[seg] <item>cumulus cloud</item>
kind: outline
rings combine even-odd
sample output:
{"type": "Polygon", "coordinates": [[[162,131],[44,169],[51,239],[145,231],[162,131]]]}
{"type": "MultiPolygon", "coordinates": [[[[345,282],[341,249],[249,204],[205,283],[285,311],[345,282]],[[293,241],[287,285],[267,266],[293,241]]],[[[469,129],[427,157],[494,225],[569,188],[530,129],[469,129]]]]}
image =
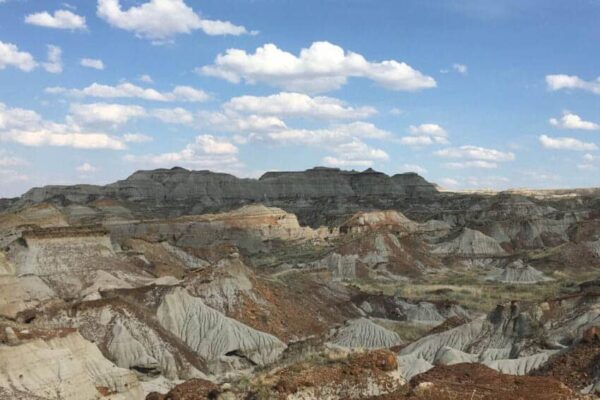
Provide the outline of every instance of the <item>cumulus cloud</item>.
{"type": "Polygon", "coordinates": [[[36,68],[37,64],[33,56],[27,52],[20,51],[16,45],[0,41],[0,70],[2,70],[9,66],[28,72],[36,68]]]}
{"type": "Polygon", "coordinates": [[[123,135],[122,140],[127,143],[139,143],[152,142],[153,138],[149,136],[143,134],[135,133],[128,133],[123,135]]]}
{"type": "Polygon", "coordinates": [[[73,30],[83,30],[87,29],[85,17],[75,14],[68,10],[58,10],[51,14],[46,11],[38,13],[30,14],[25,17],[25,23],[39,26],[49,28],[73,30]]]}
{"type": "Polygon", "coordinates": [[[548,89],[552,91],[556,91],[566,89],[577,89],[591,92],[595,94],[600,94],[600,77],[596,78],[596,80],[588,81],[584,80],[579,77],[574,75],[557,74],[555,75],[546,75],[546,81],[548,89]]]}
{"type": "Polygon", "coordinates": [[[444,128],[437,124],[428,123],[417,126],[413,125],[409,127],[410,136],[401,137],[400,142],[403,144],[411,146],[424,146],[436,144],[449,144],[448,135],[444,128]]]}
{"type": "Polygon", "coordinates": [[[29,110],[18,108],[9,108],[4,104],[0,102],[0,131],[11,129],[18,129],[41,124],[41,117],[36,112],[29,110]]]}
{"type": "Polygon", "coordinates": [[[327,156],[323,158],[323,163],[328,166],[337,167],[346,167],[350,166],[365,167],[369,167],[376,161],[385,161],[389,160],[389,155],[383,150],[374,148],[359,140],[355,139],[347,143],[340,144],[333,149],[335,155],[331,156],[327,156]]]}
{"type": "Polygon", "coordinates": [[[471,161],[446,163],[445,166],[452,169],[478,168],[481,169],[494,169],[498,167],[498,163],[488,161],[480,160],[473,160],[471,161]]]}
{"type": "Polygon", "coordinates": [[[86,162],[81,165],[79,165],[76,169],[78,172],[86,174],[95,172],[97,171],[97,167],[96,167],[91,164],[87,162],[86,162]]]}
{"type": "Polygon", "coordinates": [[[38,114],[33,111],[15,108],[9,108],[0,103],[0,141],[8,141],[18,143],[22,145],[35,147],[44,146],[72,147],[82,149],[106,149],[121,150],[126,148],[124,142],[119,138],[100,132],[90,132],[84,131],[78,126],[70,124],[61,124],[43,120],[38,114]]]}
{"type": "Polygon", "coordinates": [[[166,167],[173,166],[188,166],[193,168],[212,169],[216,168],[220,170],[236,168],[242,166],[237,158],[238,148],[232,143],[226,139],[217,137],[210,135],[201,135],[196,137],[194,142],[189,144],[183,149],[177,152],[171,152],[153,155],[126,155],[125,160],[131,162],[141,164],[166,167]]]}
{"type": "Polygon", "coordinates": [[[315,42],[308,48],[303,48],[298,56],[280,49],[275,44],[266,44],[251,54],[239,49],[230,49],[216,57],[214,64],[196,69],[200,73],[221,78],[234,83],[245,82],[251,84],[259,82],[283,88],[290,91],[313,92],[324,92],[337,89],[345,85],[349,77],[358,77],[371,80],[386,88],[402,91],[413,91],[436,87],[436,81],[405,63],[392,60],[377,62],[369,62],[361,55],[344,49],[328,42],[315,42]]]}
{"type": "Polygon", "coordinates": [[[89,68],[100,70],[104,70],[105,66],[102,60],[98,59],[84,58],[80,60],[80,65],[84,67],[89,68]]]}
{"type": "Polygon", "coordinates": [[[254,96],[245,96],[235,97],[223,105],[225,109],[246,113],[280,116],[316,118],[325,119],[360,119],[367,118],[377,113],[375,109],[371,107],[360,107],[356,108],[348,106],[342,101],[336,98],[320,96],[315,98],[305,94],[289,92],[282,92],[280,93],[264,97],[254,96]]]}
{"type": "Polygon", "coordinates": [[[138,37],[148,39],[157,44],[172,41],[177,34],[188,34],[198,29],[209,35],[239,35],[251,33],[245,27],[236,25],[228,21],[203,19],[190,7],[182,0],[151,0],[138,6],[133,6],[126,10],[123,10],[119,0],[98,0],[97,15],[112,26],[134,33],[138,37]]]}
{"type": "Polygon", "coordinates": [[[342,144],[347,143],[356,139],[386,139],[391,137],[391,133],[378,128],[373,124],[362,122],[355,122],[348,124],[334,124],[327,128],[317,129],[296,129],[290,128],[274,130],[264,133],[250,133],[249,138],[253,140],[273,142],[279,144],[288,145],[297,144],[329,148],[330,147],[336,147],[342,144]]]}
{"type": "Polygon", "coordinates": [[[62,51],[60,47],[53,45],[48,45],[47,58],[47,62],[43,63],[42,65],[47,72],[55,74],[62,73],[63,69],[62,58],[62,51]]]}
{"type": "Polygon", "coordinates": [[[469,145],[465,145],[460,147],[448,148],[436,151],[434,154],[440,157],[449,158],[453,158],[469,160],[477,160],[493,162],[506,162],[515,160],[515,155],[511,152],[503,152],[498,150],[469,145]]]}
{"type": "Polygon", "coordinates": [[[70,113],[67,119],[75,124],[85,125],[108,124],[115,128],[134,119],[143,118],[155,118],[167,124],[175,124],[190,125],[194,123],[194,115],[187,110],[179,107],[173,108],[161,108],[148,110],[141,106],[137,105],[130,105],[106,103],[93,103],[83,104],[75,103],[70,106],[70,113]]]}
{"type": "Polygon", "coordinates": [[[560,119],[552,118],[549,120],[550,124],[558,128],[564,129],[583,130],[596,130],[600,129],[600,125],[593,122],[585,121],[579,116],[571,113],[567,111],[565,111],[560,119]]]}
{"type": "Polygon", "coordinates": [[[152,111],[152,115],[157,118],[163,122],[171,124],[176,124],[191,125],[194,121],[194,116],[189,111],[179,107],[175,108],[166,108],[156,109],[152,111]]]}
{"type": "Polygon", "coordinates": [[[143,107],[136,105],[128,105],[101,103],[79,104],[71,104],[69,117],[75,123],[84,125],[103,124],[109,124],[115,126],[121,125],[126,123],[132,119],[146,116],[146,111],[143,107]]]}
{"type": "MultiPolygon", "coordinates": [[[[227,112],[199,112],[197,120],[198,124],[204,127],[220,131],[226,131],[239,133],[243,132],[248,133],[254,133],[267,132],[284,129],[288,129],[284,121],[277,117],[271,116],[249,115],[242,115],[237,113],[227,112]]],[[[238,136],[236,141],[240,142],[247,141],[245,138],[238,136]]]]}
{"type": "Polygon", "coordinates": [[[170,92],[160,92],[154,89],[141,87],[127,82],[114,86],[94,83],[87,87],[82,89],[69,89],[61,87],[52,87],[46,88],[46,92],[52,94],[66,94],[77,97],[116,98],[136,98],[150,101],[169,102],[202,102],[208,100],[209,96],[204,91],[187,86],[177,86],[170,92]]]}
{"type": "Polygon", "coordinates": [[[594,143],[586,142],[581,141],[577,139],[569,137],[561,137],[553,138],[546,135],[542,135],[538,138],[541,144],[544,148],[550,149],[561,150],[584,151],[590,151],[597,150],[598,146],[594,143]]]}
{"type": "Polygon", "coordinates": [[[15,130],[3,133],[0,133],[0,139],[12,141],[27,146],[38,147],[43,146],[66,147],[71,147],[81,149],[103,149],[122,150],[126,148],[123,142],[118,138],[110,136],[104,133],[83,133],[67,129],[68,127],[59,126],[54,128],[44,127],[34,130],[15,130]]]}

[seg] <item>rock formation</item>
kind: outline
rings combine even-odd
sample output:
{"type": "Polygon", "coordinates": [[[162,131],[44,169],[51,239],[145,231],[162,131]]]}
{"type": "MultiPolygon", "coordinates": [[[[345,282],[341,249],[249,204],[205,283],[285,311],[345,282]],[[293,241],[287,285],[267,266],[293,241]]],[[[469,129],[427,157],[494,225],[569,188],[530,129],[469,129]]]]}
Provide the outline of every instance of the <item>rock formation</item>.
{"type": "Polygon", "coordinates": [[[594,393],[600,386],[596,356],[585,356],[582,348],[594,355],[600,321],[600,211],[600,190],[461,193],[441,192],[416,174],[387,175],[370,170],[362,172],[317,168],[302,172],[268,172],[259,179],[239,179],[231,175],[177,168],[169,170],[141,171],[120,182],[104,186],[84,185],[39,187],[16,199],[0,199],[0,399],[107,399],[117,400],[170,399],[174,396],[200,396],[231,400],[253,399],[434,398],[442,393],[466,394],[461,386],[485,391],[481,398],[509,398],[506,390],[493,386],[500,382],[527,396],[533,394],[519,385],[547,385],[568,398],[594,393]],[[573,359],[582,360],[569,374],[563,364],[574,364],[573,359]]]}

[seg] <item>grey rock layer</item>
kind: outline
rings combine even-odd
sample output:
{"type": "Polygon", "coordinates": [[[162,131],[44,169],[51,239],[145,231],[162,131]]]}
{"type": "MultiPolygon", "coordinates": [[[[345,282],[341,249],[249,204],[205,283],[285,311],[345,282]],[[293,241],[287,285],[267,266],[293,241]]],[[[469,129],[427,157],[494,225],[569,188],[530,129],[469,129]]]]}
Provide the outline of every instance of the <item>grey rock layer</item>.
{"type": "Polygon", "coordinates": [[[138,214],[156,216],[175,216],[187,214],[197,214],[238,207],[250,203],[261,203],[282,208],[298,215],[301,221],[317,225],[313,211],[320,206],[330,216],[345,215],[363,209],[388,209],[412,199],[436,196],[437,191],[433,185],[414,173],[398,174],[391,177],[370,169],[362,172],[346,171],[330,168],[316,168],[301,172],[268,172],[258,179],[241,179],[231,175],[206,171],[191,171],[181,168],[138,171],[126,179],[106,186],[83,185],[65,186],[49,186],[31,189],[16,201],[5,202],[12,209],[44,202],[53,202],[65,205],[72,203],[88,204],[100,199],[111,199],[123,202],[138,214]]]}

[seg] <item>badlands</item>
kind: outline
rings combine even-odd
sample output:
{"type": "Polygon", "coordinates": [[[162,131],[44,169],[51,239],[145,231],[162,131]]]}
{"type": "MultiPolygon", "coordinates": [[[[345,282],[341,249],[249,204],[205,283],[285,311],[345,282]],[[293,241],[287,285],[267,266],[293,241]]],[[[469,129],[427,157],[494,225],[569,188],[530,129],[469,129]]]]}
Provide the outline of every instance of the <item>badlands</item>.
{"type": "Polygon", "coordinates": [[[34,188],[18,198],[0,200],[0,399],[62,400],[335,399],[589,399],[600,397],[600,189],[466,193],[444,192],[415,173],[388,176],[370,169],[360,172],[317,167],[303,172],[268,172],[258,179],[240,179],[227,174],[176,168],[137,172],[124,180],[105,186],[81,185],[34,188]]]}

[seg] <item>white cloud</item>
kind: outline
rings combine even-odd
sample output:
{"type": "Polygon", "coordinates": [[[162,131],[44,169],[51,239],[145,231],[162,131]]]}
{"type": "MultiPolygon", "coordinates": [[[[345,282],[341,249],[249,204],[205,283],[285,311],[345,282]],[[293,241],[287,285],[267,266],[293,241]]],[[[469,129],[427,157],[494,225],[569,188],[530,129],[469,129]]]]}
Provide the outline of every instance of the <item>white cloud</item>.
{"type": "Polygon", "coordinates": [[[25,16],[25,23],[49,28],[75,30],[83,30],[87,29],[85,17],[80,16],[67,10],[56,10],[53,15],[46,11],[25,16]]]}
{"type": "Polygon", "coordinates": [[[84,125],[103,124],[109,124],[115,126],[121,125],[126,123],[132,119],[146,116],[146,111],[143,107],[136,105],[128,105],[101,103],[79,104],[77,103],[70,106],[70,117],[75,123],[84,125]]]}
{"type": "Polygon", "coordinates": [[[467,65],[462,64],[458,63],[454,63],[453,66],[452,66],[455,71],[462,75],[467,75],[468,73],[468,69],[467,65]]]}
{"type": "Polygon", "coordinates": [[[81,173],[92,173],[97,171],[97,167],[94,166],[87,162],[84,163],[76,168],[77,171],[81,173]]]}
{"type": "Polygon", "coordinates": [[[209,97],[207,93],[201,90],[197,89],[187,86],[176,86],[170,95],[175,99],[179,101],[192,102],[202,102],[208,100],[209,97]]]}
{"type": "Polygon", "coordinates": [[[248,137],[252,140],[265,141],[279,144],[288,145],[297,144],[328,148],[340,146],[340,145],[360,138],[369,139],[387,139],[391,137],[391,133],[378,128],[373,124],[362,122],[356,122],[348,124],[335,124],[327,128],[321,129],[294,129],[290,128],[270,131],[265,133],[250,133],[248,137]]]}
{"type": "Polygon", "coordinates": [[[117,98],[137,98],[150,101],[171,102],[179,101],[182,102],[200,102],[208,100],[209,96],[204,91],[187,86],[176,86],[172,92],[160,92],[154,89],[148,88],[143,88],[133,84],[126,82],[115,86],[106,85],[94,83],[87,87],[82,89],[68,89],[61,87],[54,87],[46,88],[46,92],[52,94],[66,94],[78,97],[117,98]]]}
{"type": "Polygon", "coordinates": [[[402,173],[403,172],[414,172],[419,174],[423,174],[427,173],[427,169],[419,165],[415,164],[403,164],[401,168],[402,173]]]}
{"type": "Polygon", "coordinates": [[[148,39],[158,44],[172,41],[177,34],[188,34],[196,30],[200,30],[209,35],[240,35],[249,33],[245,27],[235,25],[227,21],[211,20],[203,19],[190,7],[182,0],[154,0],[123,10],[119,0],[98,0],[97,15],[112,26],[135,33],[138,37],[148,39]]]}
{"type": "Polygon", "coordinates": [[[151,76],[147,74],[144,74],[139,76],[138,80],[145,83],[152,83],[154,82],[151,76]]]}
{"type": "Polygon", "coordinates": [[[452,169],[478,168],[479,169],[494,169],[498,167],[498,164],[494,162],[479,160],[471,160],[473,161],[458,162],[446,163],[445,166],[452,169]]]}
{"type": "Polygon", "coordinates": [[[178,108],[168,108],[156,109],[152,111],[152,115],[165,123],[176,124],[191,125],[194,121],[194,116],[188,111],[182,108],[176,107],[178,108]]]}
{"type": "Polygon", "coordinates": [[[579,116],[571,113],[567,111],[565,111],[560,119],[552,118],[549,120],[550,124],[558,128],[564,129],[589,130],[596,130],[600,129],[600,125],[593,122],[585,121],[579,116]]]}
{"type": "Polygon", "coordinates": [[[600,157],[592,155],[588,153],[584,155],[583,158],[585,161],[590,162],[596,161],[600,159],[600,157]]]}
{"type": "Polygon", "coordinates": [[[183,149],[177,152],[172,152],[155,155],[126,155],[125,160],[130,162],[164,167],[171,166],[189,166],[193,168],[198,168],[217,169],[221,170],[235,168],[241,165],[236,155],[238,151],[237,147],[226,139],[217,137],[210,135],[201,135],[196,137],[194,142],[189,144],[183,149]]]}
{"type": "MultiPolygon", "coordinates": [[[[288,128],[284,121],[276,117],[270,116],[248,115],[242,115],[232,112],[199,112],[197,122],[204,127],[221,131],[240,132],[255,133],[275,131],[288,128]]],[[[237,138],[239,142],[240,137],[237,138]]]]}
{"type": "Polygon", "coordinates": [[[62,58],[62,51],[60,47],[53,45],[48,45],[47,48],[48,48],[47,57],[47,62],[43,63],[42,65],[47,72],[55,74],[62,73],[63,69],[62,58]]]}
{"type": "Polygon", "coordinates": [[[43,120],[38,114],[32,111],[15,108],[8,108],[0,102],[0,141],[9,141],[28,146],[49,146],[70,147],[84,149],[106,149],[121,150],[127,148],[121,139],[100,132],[90,132],[82,131],[80,127],[70,124],[61,124],[43,120]]]}
{"type": "Polygon", "coordinates": [[[578,89],[591,92],[595,94],[600,94],[600,76],[596,80],[590,81],[586,81],[575,75],[556,74],[556,75],[546,75],[546,81],[548,89],[552,91],[556,91],[564,89],[578,89]]]}
{"type": "Polygon", "coordinates": [[[412,91],[436,87],[436,83],[434,79],[421,73],[405,63],[392,60],[380,62],[369,62],[361,55],[344,49],[328,42],[315,42],[309,47],[301,50],[299,56],[282,50],[273,44],[267,44],[256,49],[253,55],[239,49],[230,49],[216,57],[214,64],[197,69],[197,71],[206,75],[218,77],[237,84],[243,80],[250,84],[261,82],[293,91],[310,92],[323,92],[338,89],[344,85],[349,77],[359,77],[371,80],[388,89],[404,91],[412,91]]]}
{"type": "Polygon", "coordinates": [[[503,152],[498,150],[469,145],[465,145],[459,147],[443,149],[435,152],[434,154],[441,157],[450,158],[458,158],[470,160],[478,160],[494,162],[503,162],[516,160],[513,152],[503,152]]]}
{"type": "Polygon", "coordinates": [[[4,104],[0,102],[0,131],[11,129],[19,129],[36,125],[41,124],[41,117],[36,112],[29,110],[17,108],[9,108],[4,104]]]}
{"type": "Polygon", "coordinates": [[[149,136],[137,133],[128,133],[123,135],[122,140],[127,143],[139,143],[152,142],[153,138],[149,136]]]}
{"type": "Polygon", "coordinates": [[[42,146],[69,147],[84,149],[103,149],[122,150],[126,148],[123,142],[118,138],[110,136],[104,133],[83,133],[69,130],[60,126],[58,131],[50,128],[41,128],[37,130],[15,130],[4,133],[0,133],[0,139],[11,141],[27,146],[37,147],[42,146]]]}
{"type": "Polygon", "coordinates": [[[409,128],[410,136],[401,137],[400,142],[403,144],[411,146],[424,146],[436,144],[448,144],[448,134],[439,124],[426,123],[428,124],[422,124],[418,126],[412,125],[409,128]]]}
{"type": "Polygon", "coordinates": [[[80,65],[89,68],[100,70],[104,70],[105,66],[102,60],[98,59],[84,58],[80,60],[80,65]]]}
{"type": "Polygon", "coordinates": [[[115,127],[126,123],[133,119],[142,118],[155,118],[167,124],[175,124],[192,125],[194,122],[194,116],[189,111],[179,107],[175,108],[162,108],[147,110],[143,107],[138,105],[129,105],[106,103],[93,103],[83,104],[75,103],[70,106],[70,113],[67,118],[75,124],[87,125],[102,124],[108,124],[115,127]]]}
{"type": "Polygon", "coordinates": [[[335,98],[322,96],[316,97],[312,97],[305,94],[288,92],[282,92],[277,94],[264,97],[252,96],[245,96],[235,97],[223,105],[225,109],[241,112],[268,115],[330,119],[358,119],[367,118],[377,113],[375,109],[371,107],[362,107],[354,108],[345,105],[343,101],[335,98]]]}
{"type": "Polygon", "coordinates": [[[390,114],[398,116],[399,115],[401,115],[405,112],[402,109],[395,107],[389,110],[390,114]]]}
{"type": "Polygon", "coordinates": [[[0,41],[0,70],[4,69],[8,66],[14,67],[24,71],[28,72],[36,68],[37,64],[33,56],[29,53],[20,51],[16,45],[0,41]]]}
{"type": "Polygon", "coordinates": [[[584,142],[574,138],[568,137],[564,137],[552,138],[546,135],[542,135],[538,138],[543,147],[549,149],[563,150],[584,151],[590,151],[597,150],[598,146],[594,143],[584,142]]]}
{"type": "Polygon", "coordinates": [[[345,167],[349,166],[366,167],[373,165],[374,161],[385,161],[389,160],[389,156],[384,150],[373,148],[361,141],[355,139],[350,142],[341,144],[333,149],[336,155],[324,157],[323,162],[326,165],[336,167],[345,167]]]}

